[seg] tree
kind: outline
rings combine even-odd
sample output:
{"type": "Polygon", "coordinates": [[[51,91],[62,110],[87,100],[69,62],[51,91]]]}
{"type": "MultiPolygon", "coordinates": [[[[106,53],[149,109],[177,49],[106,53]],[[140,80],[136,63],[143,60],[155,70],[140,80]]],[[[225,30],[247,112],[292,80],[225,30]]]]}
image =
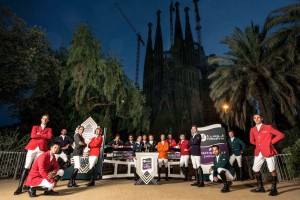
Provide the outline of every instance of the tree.
{"type": "Polygon", "coordinates": [[[16,16],[8,7],[1,8],[0,25],[0,104],[8,103],[12,108],[16,116],[20,119],[21,123],[20,132],[26,135],[31,129],[32,124],[40,123],[40,119],[41,115],[46,113],[50,114],[51,119],[50,123],[55,131],[65,125],[63,113],[63,104],[59,98],[59,82],[58,75],[60,74],[62,58],[60,57],[62,54],[55,53],[49,48],[49,44],[45,37],[45,33],[42,29],[35,26],[31,27],[22,19],[16,16]]]}
{"type": "Polygon", "coordinates": [[[47,73],[49,72],[43,68],[50,66],[46,66],[45,61],[52,59],[48,54],[48,44],[44,37],[44,33],[40,28],[28,26],[25,21],[19,18],[8,8],[6,7],[1,9],[0,20],[0,86],[1,84],[0,93],[0,104],[10,102],[15,100],[21,96],[30,92],[31,88],[36,82],[40,74],[47,73]]]}
{"type": "Polygon", "coordinates": [[[124,130],[137,133],[148,129],[149,125],[149,110],[145,106],[145,99],[138,90],[135,90],[132,83],[125,75],[119,61],[116,59],[102,54],[102,46],[98,39],[94,37],[88,26],[84,24],[77,27],[74,33],[71,45],[69,52],[66,66],[62,72],[60,83],[60,95],[66,94],[69,98],[69,107],[68,107],[70,126],[78,125],[85,117],[92,116],[104,126],[112,128],[117,131],[124,130]]]}
{"type": "Polygon", "coordinates": [[[252,25],[244,30],[236,28],[232,36],[228,36],[221,42],[228,46],[229,50],[226,57],[217,56],[210,59],[208,63],[213,64],[217,63],[221,66],[213,73],[208,77],[212,80],[210,95],[214,102],[218,112],[220,112],[223,119],[225,121],[224,113],[221,112],[221,105],[227,101],[231,106],[231,112],[229,112],[229,119],[230,123],[234,123],[238,126],[245,129],[245,122],[248,117],[248,113],[256,109],[264,116],[265,122],[275,125],[274,117],[278,105],[281,114],[288,119],[290,124],[295,124],[295,116],[298,115],[299,101],[299,75],[294,72],[298,70],[298,66],[294,65],[287,61],[285,54],[282,54],[275,48],[270,47],[269,33],[265,25],[261,32],[258,25],[252,25]]]}

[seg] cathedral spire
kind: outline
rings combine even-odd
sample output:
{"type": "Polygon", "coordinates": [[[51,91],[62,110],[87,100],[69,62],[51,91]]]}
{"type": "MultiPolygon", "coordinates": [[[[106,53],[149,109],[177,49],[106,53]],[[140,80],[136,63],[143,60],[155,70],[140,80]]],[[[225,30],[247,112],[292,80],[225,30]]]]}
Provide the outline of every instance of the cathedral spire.
{"type": "Polygon", "coordinates": [[[155,64],[162,65],[163,61],[163,48],[162,33],[160,21],[160,16],[161,12],[159,9],[157,12],[157,20],[156,33],[155,37],[154,52],[154,56],[155,64]]]}
{"type": "Polygon", "coordinates": [[[181,61],[183,60],[183,37],[181,24],[180,20],[179,9],[179,2],[177,2],[175,3],[176,11],[175,27],[174,44],[174,50],[178,60],[181,61]]]}
{"type": "Polygon", "coordinates": [[[186,22],[185,31],[185,37],[184,60],[184,64],[188,66],[193,66],[194,64],[194,43],[191,28],[189,18],[189,12],[188,14],[189,8],[187,7],[184,9],[185,13],[186,22]]]}
{"type": "Polygon", "coordinates": [[[143,89],[145,93],[149,92],[151,84],[149,84],[149,76],[152,70],[153,66],[153,55],[152,38],[152,23],[149,23],[148,26],[149,28],[148,33],[148,37],[146,51],[144,66],[144,70],[143,89]]]}

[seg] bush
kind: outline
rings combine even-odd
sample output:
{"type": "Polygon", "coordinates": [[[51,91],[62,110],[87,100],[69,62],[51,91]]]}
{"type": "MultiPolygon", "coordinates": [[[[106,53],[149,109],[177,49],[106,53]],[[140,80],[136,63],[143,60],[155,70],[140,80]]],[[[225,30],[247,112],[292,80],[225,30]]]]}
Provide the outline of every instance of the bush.
{"type": "Polygon", "coordinates": [[[4,129],[0,130],[0,151],[11,151],[20,152],[24,151],[24,149],[30,138],[29,134],[24,135],[26,136],[21,137],[20,135],[22,135],[18,132],[18,128],[12,129],[14,128],[9,128],[11,129],[4,129]]]}
{"type": "Polygon", "coordinates": [[[288,155],[286,162],[288,170],[292,173],[292,176],[297,177],[299,177],[300,175],[300,139],[298,139],[295,143],[295,144],[285,149],[284,148],[284,153],[286,153],[290,155],[289,157],[288,155]]]}
{"type": "Polygon", "coordinates": [[[300,131],[299,127],[295,127],[293,128],[282,132],[285,134],[285,138],[284,139],[280,141],[276,144],[275,145],[276,150],[278,150],[278,152],[282,152],[285,148],[291,147],[300,137],[300,131]]]}

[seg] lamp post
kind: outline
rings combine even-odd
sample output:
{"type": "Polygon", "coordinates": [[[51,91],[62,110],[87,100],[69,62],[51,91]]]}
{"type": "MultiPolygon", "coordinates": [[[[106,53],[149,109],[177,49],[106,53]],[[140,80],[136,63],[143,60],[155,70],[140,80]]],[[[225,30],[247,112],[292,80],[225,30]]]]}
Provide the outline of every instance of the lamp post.
{"type": "Polygon", "coordinates": [[[228,131],[229,131],[229,127],[228,118],[229,118],[227,110],[229,109],[229,105],[228,104],[224,104],[222,107],[226,116],[227,130],[228,131]]]}

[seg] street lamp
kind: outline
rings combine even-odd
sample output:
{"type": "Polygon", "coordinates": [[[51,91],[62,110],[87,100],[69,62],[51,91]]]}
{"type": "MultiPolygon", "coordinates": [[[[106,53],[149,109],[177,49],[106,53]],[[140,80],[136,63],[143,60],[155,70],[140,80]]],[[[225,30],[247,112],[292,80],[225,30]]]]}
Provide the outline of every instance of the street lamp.
{"type": "Polygon", "coordinates": [[[229,116],[227,112],[228,108],[229,110],[229,105],[228,104],[224,104],[222,107],[226,116],[227,129],[229,132],[229,125],[228,120],[229,116]]]}

